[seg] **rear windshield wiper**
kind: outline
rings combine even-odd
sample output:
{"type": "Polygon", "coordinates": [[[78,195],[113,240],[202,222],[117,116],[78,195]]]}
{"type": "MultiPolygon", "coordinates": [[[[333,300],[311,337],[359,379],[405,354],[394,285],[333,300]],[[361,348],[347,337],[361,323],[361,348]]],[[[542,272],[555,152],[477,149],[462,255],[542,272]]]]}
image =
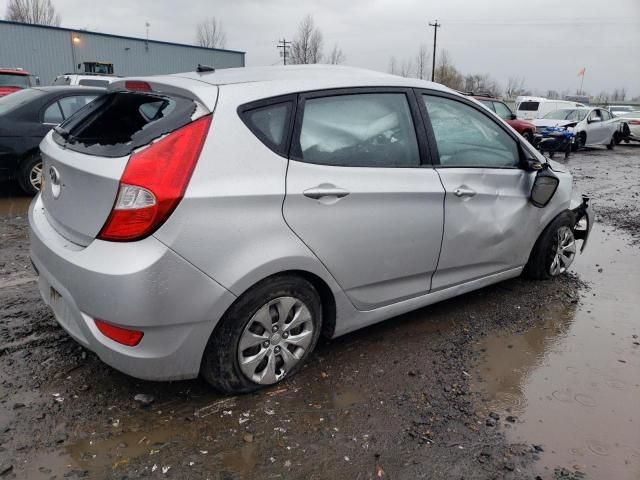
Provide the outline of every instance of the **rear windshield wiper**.
{"type": "Polygon", "coordinates": [[[53,130],[65,140],[72,142],[74,137],[71,135],[69,131],[63,128],[59,125],[58,125],[53,128],[53,130]]]}

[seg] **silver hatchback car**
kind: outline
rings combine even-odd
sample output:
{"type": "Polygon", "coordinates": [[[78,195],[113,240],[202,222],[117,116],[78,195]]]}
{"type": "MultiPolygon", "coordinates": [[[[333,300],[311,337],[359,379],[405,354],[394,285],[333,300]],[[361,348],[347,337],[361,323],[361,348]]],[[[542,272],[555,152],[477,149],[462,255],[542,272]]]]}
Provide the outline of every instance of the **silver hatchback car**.
{"type": "Polygon", "coordinates": [[[114,368],[136,377],[155,380],[186,379],[201,375],[222,392],[246,392],[281,381],[301,369],[321,334],[332,338],[388,318],[524,273],[540,279],[562,274],[576,257],[576,239],[585,243],[593,222],[586,199],[572,194],[572,178],[563,166],[547,161],[501,119],[476,102],[438,84],[351,68],[322,66],[234,69],[122,80],[112,83],[107,92],[46,136],[41,145],[45,186],[30,207],[31,253],[43,299],[51,306],[59,323],[70,335],[114,368]]]}

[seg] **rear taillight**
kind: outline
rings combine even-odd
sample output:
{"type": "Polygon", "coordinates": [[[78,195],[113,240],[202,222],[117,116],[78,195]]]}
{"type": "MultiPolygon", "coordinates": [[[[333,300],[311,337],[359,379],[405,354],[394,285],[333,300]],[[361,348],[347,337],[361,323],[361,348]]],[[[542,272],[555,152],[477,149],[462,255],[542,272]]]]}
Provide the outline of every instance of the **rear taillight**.
{"type": "Polygon", "coordinates": [[[142,331],[132,330],[110,324],[95,318],[94,322],[101,333],[108,338],[123,345],[132,347],[138,345],[142,339],[144,334],[142,331]]]}
{"type": "Polygon", "coordinates": [[[145,149],[131,155],[121,179],[117,198],[109,217],[98,236],[99,239],[113,241],[131,241],[141,239],[153,233],[171,214],[182,198],[202,149],[213,115],[207,115],[175,131],[145,149]]]}
{"type": "Polygon", "coordinates": [[[129,90],[136,91],[141,91],[148,92],[152,91],[152,89],[149,83],[142,81],[126,81],[125,84],[125,88],[129,90]]]}
{"type": "Polygon", "coordinates": [[[628,124],[635,125],[640,125],[640,120],[630,120],[629,119],[628,124]]]}

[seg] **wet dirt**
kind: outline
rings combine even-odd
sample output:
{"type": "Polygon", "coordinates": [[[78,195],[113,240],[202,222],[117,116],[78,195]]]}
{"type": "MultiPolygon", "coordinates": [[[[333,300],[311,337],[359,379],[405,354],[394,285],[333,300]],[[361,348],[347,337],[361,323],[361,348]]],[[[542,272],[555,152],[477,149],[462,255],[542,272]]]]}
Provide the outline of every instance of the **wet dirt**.
{"type": "MultiPolygon", "coordinates": [[[[627,396],[638,396],[637,349],[627,336],[635,329],[632,312],[637,319],[638,274],[620,267],[622,252],[638,251],[631,242],[633,230],[597,226],[599,238],[576,263],[577,274],[542,283],[515,279],[393,319],[332,341],[323,341],[299,375],[263,392],[239,397],[221,397],[199,380],[167,383],[141,382],[105,366],[96,356],[74,343],[60,328],[41,301],[28,258],[25,214],[0,215],[0,471],[10,467],[5,478],[319,478],[460,478],[471,479],[498,478],[578,478],[574,465],[600,479],[633,472],[635,456],[615,443],[633,448],[639,410],[627,402],[627,396]],[[133,397],[140,392],[154,396],[154,402],[143,408],[133,397]],[[506,421],[507,407],[518,417],[516,424],[506,421]],[[592,328],[602,337],[579,333],[592,328]],[[573,411],[593,411],[591,418],[573,411]],[[583,341],[571,344],[574,334],[583,341]],[[631,462],[621,468],[617,460],[631,462]],[[604,288],[616,284],[615,292],[604,288]]],[[[581,167],[575,183],[596,186],[604,174],[598,163],[608,163],[608,170],[630,169],[619,181],[621,191],[637,184],[638,149],[618,148],[614,158],[590,150],[570,158],[568,168],[581,167]]],[[[622,211],[627,193],[598,196],[600,216],[607,205],[622,211]]]]}

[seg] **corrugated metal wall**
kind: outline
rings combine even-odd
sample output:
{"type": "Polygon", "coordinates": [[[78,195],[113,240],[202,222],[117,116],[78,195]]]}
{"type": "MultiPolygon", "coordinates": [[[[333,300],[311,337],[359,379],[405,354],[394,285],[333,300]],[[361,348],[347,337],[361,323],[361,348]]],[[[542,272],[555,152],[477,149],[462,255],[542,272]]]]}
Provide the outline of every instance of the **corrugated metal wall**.
{"type": "Polygon", "coordinates": [[[115,74],[123,76],[167,74],[189,71],[194,71],[198,63],[219,68],[240,67],[244,66],[244,53],[225,50],[216,50],[158,42],[116,37],[81,31],[75,31],[0,21],[0,68],[21,67],[33,74],[40,77],[42,85],[49,85],[57,75],[74,72],[74,65],[89,61],[110,62],[114,64],[115,74]],[[72,43],[72,34],[80,37],[79,43],[72,43]]]}

